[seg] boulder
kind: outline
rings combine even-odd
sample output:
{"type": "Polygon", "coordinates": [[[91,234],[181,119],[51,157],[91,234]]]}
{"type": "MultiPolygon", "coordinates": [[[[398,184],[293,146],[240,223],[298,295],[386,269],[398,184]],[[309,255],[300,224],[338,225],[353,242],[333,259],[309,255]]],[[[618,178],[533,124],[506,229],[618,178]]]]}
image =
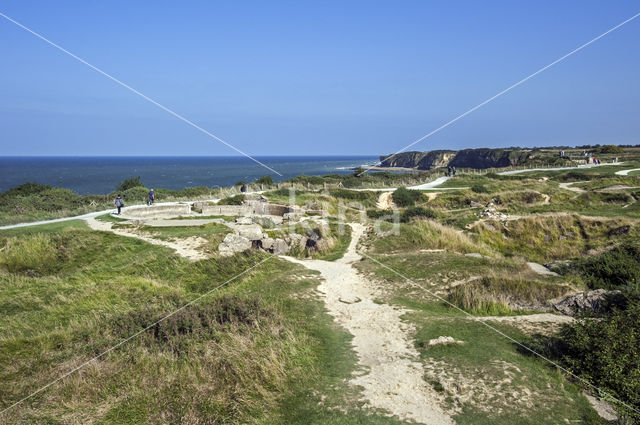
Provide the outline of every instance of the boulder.
{"type": "Polygon", "coordinates": [[[600,306],[608,294],[617,293],[620,291],[608,291],[604,289],[599,289],[568,296],[563,298],[557,299],[551,301],[552,307],[559,312],[566,315],[572,316],[581,310],[588,309],[595,310],[600,306]]]}
{"type": "Polygon", "coordinates": [[[279,238],[274,240],[271,248],[271,252],[276,255],[279,255],[286,254],[289,250],[290,249],[287,243],[282,239],[279,238]]]}
{"type": "Polygon", "coordinates": [[[238,224],[246,225],[250,224],[253,224],[253,221],[251,217],[239,217],[235,219],[235,222],[238,224]]]}
{"type": "Polygon", "coordinates": [[[271,238],[267,237],[261,240],[261,247],[266,250],[270,250],[273,246],[275,241],[271,238]]]}
{"type": "Polygon", "coordinates": [[[253,246],[250,240],[242,236],[232,233],[226,235],[223,241],[218,248],[221,256],[230,256],[236,253],[241,252],[248,250],[253,246]]]}
{"type": "Polygon", "coordinates": [[[291,213],[287,213],[283,214],[283,220],[296,221],[298,221],[302,216],[303,215],[299,213],[289,212],[291,213]]]}
{"type": "Polygon", "coordinates": [[[235,226],[235,230],[238,231],[239,235],[251,241],[254,241],[263,239],[263,234],[262,229],[259,225],[255,224],[249,224],[247,225],[241,225],[235,226]]]}
{"type": "Polygon", "coordinates": [[[305,236],[295,233],[293,233],[288,236],[288,240],[290,244],[290,247],[293,248],[300,247],[298,248],[304,249],[306,246],[308,238],[305,236]]]}
{"type": "Polygon", "coordinates": [[[265,228],[273,228],[283,223],[283,219],[281,216],[260,215],[251,217],[252,222],[260,225],[265,228]]]}

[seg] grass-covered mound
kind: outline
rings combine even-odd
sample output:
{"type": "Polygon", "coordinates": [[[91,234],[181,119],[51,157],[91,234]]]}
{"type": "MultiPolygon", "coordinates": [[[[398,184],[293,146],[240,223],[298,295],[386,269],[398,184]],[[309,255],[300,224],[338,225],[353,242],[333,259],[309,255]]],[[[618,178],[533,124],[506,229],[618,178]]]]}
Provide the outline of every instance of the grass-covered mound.
{"type": "Polygon", "coordinates": [[[108,208],[109,201],[107,196],[95,195],[79,195],[69,189],[58,188],[34,183],[26,183],[0,193],[0,224],[10,224],[19,222],[41,220],[60,217],[75,214],[81,214],[103,208],[108,208]]]}
{"type": "Polygon", "coordinates": [[[630,238],[637,234],[635,229],[629,226],[629,222],[624,219],[599,219],[570,214],[553,214],[541,216],[534,216],[508,221],[490,220],[472,228],[478,240],[506,255],[517,256],[522,256],[532,261],[541,262],[570,259],[586,254],[589,250],[602,248],[615,242],[619,242],[621,238],[630,238]]]}
{"type": "MultiPolygon", "coordinates": [[[[1,419],[5,423],[206,423],[310,423],[362,423],[365,414],[357,410],[355,393],[344,384],[356,360],[348,350],[347,335],[333,327],[321,304],[307,295],[318,282],[303,268],[274,258],[251,270],[265,256],[255,253],[191,263],[175,255],[171,250],[109,233],[90,231],[73,221],[59,224],[0,232],[0,303],[3,313],[0,319],[0,407],[4,408],[147,327],[144,332],[51,387],[6,412],[1,419]],[[243,272],[241,276],[161,322],[156,321],[243,272]],[[325,403],[343,406],[334,412],[321,404],[321,394],[325,403]]],[[[372,415],[371,424],[398,424],[394,420],[372,415]]]]}

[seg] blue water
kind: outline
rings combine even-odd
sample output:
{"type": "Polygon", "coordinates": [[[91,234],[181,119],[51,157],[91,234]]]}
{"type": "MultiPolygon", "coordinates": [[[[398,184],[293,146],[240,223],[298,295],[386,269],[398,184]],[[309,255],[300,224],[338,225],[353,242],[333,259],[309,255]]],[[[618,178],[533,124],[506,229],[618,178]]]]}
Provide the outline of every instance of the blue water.
{"type": "Polygon", "coordinates": [[[239,181],[250,182],[262,176],[269,175],[277,182],[303,174],[310,175],[341,174],[351,173],[351,168],[367,164],[375,164],[379,157],[367,156],[344,156],[310,157],[256,157],[259,161],[281,173],[282,177],[278,176],[247,158],[241,157],[0,157],[0,191],[4,191],[17,185],[27,182],[34,182],[72,189],[81,194],[93,193],[100,194],[113,192],[117,184],[125,178],[139,175],[146,186],[155,188],[182,189],[186,187],[201,186],[215,187],[232,185],[239,181]]]}

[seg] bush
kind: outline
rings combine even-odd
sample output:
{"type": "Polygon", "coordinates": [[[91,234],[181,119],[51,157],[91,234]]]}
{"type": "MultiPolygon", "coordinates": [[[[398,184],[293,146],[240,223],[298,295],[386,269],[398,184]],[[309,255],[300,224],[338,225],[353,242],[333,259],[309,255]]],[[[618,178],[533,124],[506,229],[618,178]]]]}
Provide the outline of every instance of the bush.
{"type": "Polygon", "coordinates": [[[274,181],[273,181],[272,177],[267,175],[259,178],[255,181],[256,184],[273,185],[274,185],[274,181]]]}
{"type": "MultiPolygon", "coordinates": [[[[524,344],[560,362],[571,371],[585,380],[635,408],[640,409],[640,339],[640,305],[636,302],[624,310],[617,310],[600,320],[588,318],[564,325],[558,335],[551,337],[536,336],[524,344]]],[[[640,420],[640,415],[634,414],[635,421],[640,420]]],[[[631,412],[624,412],[624,408],[616,406],[625,413],[631,416],[631,412]]],[[[639,423],[637,422],[620,422],[624,423],[639,423]]]]}
{"type": "Polygon", "coordinates": [[[246,200],[246,196],[242,194],[241,194],[221,199],[218,203],[218,205],[240,205],[246,200]]]}
{"type": "Polygon", "coordinates": [[[124,180],[116,187],[116,191],[123,192],[129,189],[137,187],[144,187],[144,185],[141,181],[140,175],[136,177],[131,177],[124,180]]]}
{"type": "Polygon", "coordinates": [[[368,218],[374,219],[378,219],[384,217],[391,216],[395,213],[394,212],[393,210],[380,210],[376,209],[376,210],[371,209],[366,211],[368,218]]]}
{"type": "Polygon", "coordinates": [[[489,193],[489,191],[484,185],[480,184],[473,184],[475,185],[471,186],[471,190],[476,193],[489,193]]]}
{"type": "Polygon", "coordinates": [[[625,150],[618,146],[614,145],[604,145],[602,146],[591,150],[591,152],[598,154],[623,154],[625,150]]]}
{"type": "Polygon", "coordinates": [[[410,221],[415,218],[426,219],[433,219],[437,218],[437,214],[431,209],[422,207],[410,207],[403,212],[401,216],[400,221],[405,223],[410,221]]]}
{"type": "Polygon", "coordinates": [[[314,176],[300,175],[295,177],[288,180],[286,182],[301,183],[306,184],[321,185],[325,182],[325,178],[335,178],[339,180],[339,176],[314,176]]]}
{"type": "Polygon", "coordinates": [[[337,198],[360,201],[374,200],[378,197],[377,193],[368,191],[358,191],[342,189],[332,189],[328,191],[330,195],[337,198]]]}
{"type": "Polygon", "coordinates": [[[36,183],[27,182],[10,189],[1,194],[0,198],[7,198],[21,196],[27,196],[40,193],[52,189],[52,186],[48,185],[44,185],[36,183]]]}
{"type": "Polygon", "coordinates": [[[145,202],[147,200],[149,191],[146,187],[138,186],[137,187],[133,187],[124,191],[120,193],[124,199],[125,203],[141,202],[145,202]]]}
{"type": "Polygon", "coordinates": [[[563,182],[590,181],[593,177],[583,173],[574,171],[570,171],[565,173],[561,174],[552,179],[559,180],[563,182]]]}
{"type": "Polygon", "coordinates": [[[640,279],[640,244],[636,243],[628,243],[618,246],[611,250],[595,257],[588,257],[577,260],[570,264],[561,268],[560,271],[564,274],[571,273],[577,271],[584,279],[587,285],[593,289],[601,288],[608,289],[613,289],[624,286],[636,284],[640,279]]]}
{"type": "Polygon", "coordinates": [[[419,200],[422,196],[421,192],[416,190],[412,190],[402,187],[400,187],[393,192],[392,196],[394,203],[400,207],[407,207],[415,205],[415,202],[419,200]]]}

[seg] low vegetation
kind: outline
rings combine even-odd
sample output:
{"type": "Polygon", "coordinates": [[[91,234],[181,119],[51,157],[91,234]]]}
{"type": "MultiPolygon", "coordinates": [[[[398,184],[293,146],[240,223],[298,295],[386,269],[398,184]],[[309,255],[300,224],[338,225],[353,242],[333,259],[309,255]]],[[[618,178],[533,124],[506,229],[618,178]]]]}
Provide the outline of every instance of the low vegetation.
{"type": "MultiPolygon", "coordinates": [[[[433,179],[438,170],[414,173],[367,172],[350,175],[298,176],[263,194],[272,202],[287,204],[293,192],[295,203],[316,215],[318,210],[329,216],[287,226],[263,228],[272,237],[287,237],[290,232],[312,237],[312,242],[296,248],[288,255],[332,261],[343,256],[352,238],[345,221],[363,219],[371,226],[358,248],[364,259],[352,263],[376,288],[376,303],[392,304],[401,313],[421,362],[424,382],[432,387],[439,403],[458,424],[511,424],[604,423],[582,393],[590,388],[513,343],[522,342],[603,391],[599,396],[617,408],[621,424],[640,423],[640,418],[621,402],[640,410],[640,339],[640,247],[638,240],[640,176],[617,176],[613,165],[585,169],[510,175],[467,173],[461,168],[442,193],[424,193],[401,187],[433,179]],[[552,313],[551,302],[559,297],[593,289],[609,291],[596,309],[580,311],[573,323],[536,322],[533,313],[552,313]],[[393,193],[394,209],[377,209],[380,192],[350,190],[371,187],[400,187],[393,193]],[[547,265],[560,275],[542,274],[530,261],[547,265]]],[[[98,218],[123,231],[165,242],[197,237],[207,258],[191,263],[164,247],[107,232],[92,231],[80,220],[0,231],[0,363],[0,407],[6,407],[127,338],[141,334],[1,416],[3,423],[57,423],[350,424],[398,425],[406,423],[363,405],[361,390],[348,384],[350,377],[360,373],[348,333],[337,327],[316,295],[319,276],[302,267],[253,249],[230,257],[217,256],[217,246],[231,229],[218,222],[200,226],[155,227],[129,223],[107,215],[98,218]]],[[[28,183],[0,194],[0,220],[4,223],[55,217],[110,208],[113,195],[81,195],[68,190],[28,183]]],[[[220,205],[239,205],[248,198],[243,194],[202,187],[173,191],[156,189],[157,200],[222,198],[220,205]]],[[[128,205],[145,201],[148,190],[137,177],[118,186],[128,205]]],[[[543,166],[559,155],[551,150],[535,150],[532,160],[543,166]]],[[[619,155],[607,146],[597,147],[597,155],[619,155]]],[[[253,183],[273,186],[267,175],[253,183]]]]}

